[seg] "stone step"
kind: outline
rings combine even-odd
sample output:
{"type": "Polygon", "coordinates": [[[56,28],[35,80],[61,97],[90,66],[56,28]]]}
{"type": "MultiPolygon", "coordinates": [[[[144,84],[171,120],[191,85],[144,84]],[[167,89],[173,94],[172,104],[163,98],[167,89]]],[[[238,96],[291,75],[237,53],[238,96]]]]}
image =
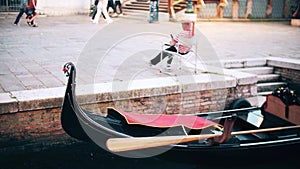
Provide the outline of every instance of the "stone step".
{"type": "Polygon", "coordinates": [[[257,92],[259,93],[261,92],[272,91],[279,87],[283,87],[287,85],[287,83],[285,82],[271,82],[267,83],[258,83],[257,86],[257,92]]]}
{"type": "MultiPolygon", "coordinates": [[[[142,8],[148,11],[149,11],[149,4],[138,4],[140,5],[132,4],[128,4],[123,8],[137,8],[135,7],[140,8],[142,8]]],[[[159,9],[159,11],[166,10],[168,10],[168,6],[160,6],[159,9]]]]}
{"type": "MultiPolygon", "coordinates": [[[[150,5],[150,3],[139,3],[134,2],[126,4],[126,6],[130,6],[137,7],[135,6],[142,7],[146,7],[149,11],[150,5]]],[[[159,7],[160,10],[162,8],[167,9],[168,8],[168,4],[160,4],[159,7]]]]}
{"type": "MultiPolygon", "coordinates": [[[[128,19],[139,20],[148,21],[149,17],[149,13],[148,11],[138,10],[129,10],[125,9],[124,11],[123,9],[124,15],[120,17],[128,19]]],[[[169,17],[167,13],[159,13],[159,19],[162,20],[160,19],[164,20],[168,20],[168,16],[169,17]]]]}
{"type": "MultiPolygon", "coordinates": [[[[149,11],[149,7],[137,6],[129,6],[127,5],[123,7],[123,9],[136,10],[149,11]]],[[[167,7],[166,9],[162,8],[159,8],[159,12],[168,12],[167,7]]]]}
{"type": "Polygon", "coordinates": [[[272,91],[265,91],[263,92],[258,92],[257,95],[260,96],[266,96],[272,93],[272,91]]]}
{"type": "MultiPolygon", "coordinates": [[[[150,3],[150,1],[148,0],[139,0],[135,1],[131,1],[126,3],[125,4],[123,8],[124,9],[132,10],[137,11],[137,10],[144,11],[149,11],[150,3]]],[[[168,1],[166,0],[162,0],[160,1],[159,2],[159,12],[164,13],[168,13],[168,1]]],[[[173,8],[177,11],[181,10],[186,7],[186,6],[185,2],[184,4],[179,4],[173,8]]]]}
{"type": "Polygon", "coordinates": [[[273,73],[273,67],[269,67],[265,66],[262,67],[260,66],[256,67],[252,67],[240,68],[233,68],[233,70],[241,71],[243,72],[250,73],[258,75],[271,74],[273,73]]]}
{"type": "MultiPolygon", "coordinates": [[[[128,0],[132,2],[129,3],[137,3],[135,2],[140,3],[148,3],[151,1],[149,0],[128,0]]],[[[169,0],[160,0],[159,3],[161,4],[162,3],[166,3],[167,5],[168,1],[169,0]]]]}
{"type": "Polygon", "coordinates": [[[224,68],[238,68],[253,67],[257,67],[266,66],[267,62],[266,59],[262,58],[261,59],[257,58],[253,59],[239,60],[231,60],[221,61],[223,65],[224,68]]]}
{"type": "Polygon", "coordinates": [[[140,10],[130,9],[123,8],[123,11],[129,14],[149,14],[149,11],[140,10]]]}
{"type": "MultiPolygon", "coordinates": [[[[145,2],[136,1],[132,1],[131,3],[126,4],[126,5],[130,4],[135,5],[146,5],[144,4],[148,5],[149,8],[150,2],[149,1],[145,2]]],[[[167,7],[168,6],[168,2],[159,2],[159,7],[166,6],[167,7]]]]}
{"type": "Polygon", "coordinates": [[[130,19],[139,20],[144,20],[146,21],[149,17],[149,12],[141,10],[130,10],[125,9],[123,10],[124,16],[123,14],[122,18],[130,19]]]}
{"type": "Polygon", "coordinates": [[[258,83],[263,82],[275,82],[279,80],[280,80],[280,75],[276,74],[264,74],[263,75],[259,75],[257,76],[258,80],[258,83]]]}

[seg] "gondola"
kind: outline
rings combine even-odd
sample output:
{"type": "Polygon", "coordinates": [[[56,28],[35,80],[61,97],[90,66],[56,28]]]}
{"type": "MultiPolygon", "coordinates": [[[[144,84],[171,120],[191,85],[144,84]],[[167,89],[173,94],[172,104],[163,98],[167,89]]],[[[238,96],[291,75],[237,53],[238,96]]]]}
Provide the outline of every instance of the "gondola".
{"type": "Polygon", "coordinates": [[[300,151],[300,121],[296,116],[300,117],[299,102],[293,97],[288,99],[290,104],[286,104],[287,100],[282,97],[282,91],[274,93],[268,96],[266,103],[261,107],[253,107],[246,99],[240,98],[231,103],[231,109],[216,112],[198,113],[187,115],[162,115],[160,120],[169,122],[171,118],[181,119],[192,119],[202,124],[190,125],[186,121],[172,124],[166,124],[160,121],[152,123],[143,122],[143,117],[147,118],[154,115],[146,115],[124,112],[115,108],[107,108],[107,116],[101,115],[82,109],[76,99],[75,88],[76,82],[76,69],[74,64],[70,62],[65,64],[63,70],[68,77],[68,81],[61,112],[61,125],[65,132],[72,137],[79,140],[96,143],[101,148],[123,157],[130,158],[140,158],[155,157],[168,160],[177,161],[199,162],[216,161],[228,161],[232,160],[239,161],[272,158],[276,157],[287,158],[300,151]],[[279,111],[283,111],[284,116],[281,118],[279,111]],[[284,108],[279,110],[278,105],[284,108]],[[269,111],[278,111],[276,114],[269,111]],[[293,116],[293,120],[288,119],[293,116]]]}

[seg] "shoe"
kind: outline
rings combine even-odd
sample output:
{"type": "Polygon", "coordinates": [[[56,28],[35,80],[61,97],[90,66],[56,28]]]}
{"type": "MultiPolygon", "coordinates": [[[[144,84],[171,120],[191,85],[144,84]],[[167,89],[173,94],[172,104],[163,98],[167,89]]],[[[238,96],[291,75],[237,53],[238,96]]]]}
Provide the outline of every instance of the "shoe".
{"type": "Polygon", "coordinates": [[[115,12],[112,16],[113,17],[117,17],[118,16],[115,12]]]}
{"type": "Polygon", "coordinates": [[[119,16],[123,16],[123,13],[122,13],[120,14],[119,15],[119,16]]]}
{"type": "Polygon", "coordinates": [[[109,24],[113,22],[113,20],[111,19],[107,19],[105,20],[107,24],[109,24]]]}

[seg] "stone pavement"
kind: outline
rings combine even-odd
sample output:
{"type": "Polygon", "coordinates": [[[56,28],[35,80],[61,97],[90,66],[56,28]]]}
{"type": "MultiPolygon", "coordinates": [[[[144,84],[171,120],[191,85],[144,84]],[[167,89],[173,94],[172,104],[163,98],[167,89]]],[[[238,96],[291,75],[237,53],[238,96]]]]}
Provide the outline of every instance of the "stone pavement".
{"type": "MultiPolygon", "coordinates": [[[[86,82],[89,77],[96,82],[107,82],[113,80],[126,80],[134,78],[151,78],[164,75],[159,74],[156,69],[146,69],[147,63],[155,54],[159,52],[162,44],[169,41],[169,32],[174,34],[181,29],[180,24],[162,19],[159,23],[149,24],[146,20],[135,20],[123,18],[113,18],[114,22],[108,25],[103,23],[99,24],[92,24],[88,16],[82,15],[74,16],[48,17],[38,17],[39,27],[33,28],[26,25],[24,17],[20,22],[19,26],[12,25],[14,18],[0,19],[0,93],[9,93],[16,91],[61,87],[65,86],[66,79],[61,70],[64,63],[71,61],[80,65],[86,66],[85,69],[80,69],[80,73],[84,75],[78,79],[86,82]]],[[[279,57],[300,59],[300,31],[299,27],[291,27],[288,22],[197,22],[196,27],[198,53],[203,61],[241,59],[246,58],[279,57]]]]}

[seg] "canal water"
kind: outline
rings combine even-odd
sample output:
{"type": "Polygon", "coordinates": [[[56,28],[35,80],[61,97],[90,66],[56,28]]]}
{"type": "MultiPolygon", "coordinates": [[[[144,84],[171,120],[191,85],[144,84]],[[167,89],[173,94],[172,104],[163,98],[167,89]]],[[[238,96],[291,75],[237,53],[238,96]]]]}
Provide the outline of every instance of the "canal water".
{"type": "Polygon", "coordinates": [[[218,159],[223,158],[224,157],[215,157],[216,164],[196,164],[181,163],[162,160],[154,158],[138,159],[132,159],[120,157],[107,152],[101,149],[97,146],[90,143],[84,143],[80,142],[69,145],[61,145],[39,151],[22,150],[15,152],[0,153],[0,169],[226,169],[224,168],[236,169],[298,169],[300,165],[299,160],[294,159],[284,160],[284,161],[276,159],[266,161],[260,159],[258,163],[255,159],[249,159],[249,162],[243,163],[239,163],[234,159],[231,160],[223,164],[218,163],[218,159]]]}

